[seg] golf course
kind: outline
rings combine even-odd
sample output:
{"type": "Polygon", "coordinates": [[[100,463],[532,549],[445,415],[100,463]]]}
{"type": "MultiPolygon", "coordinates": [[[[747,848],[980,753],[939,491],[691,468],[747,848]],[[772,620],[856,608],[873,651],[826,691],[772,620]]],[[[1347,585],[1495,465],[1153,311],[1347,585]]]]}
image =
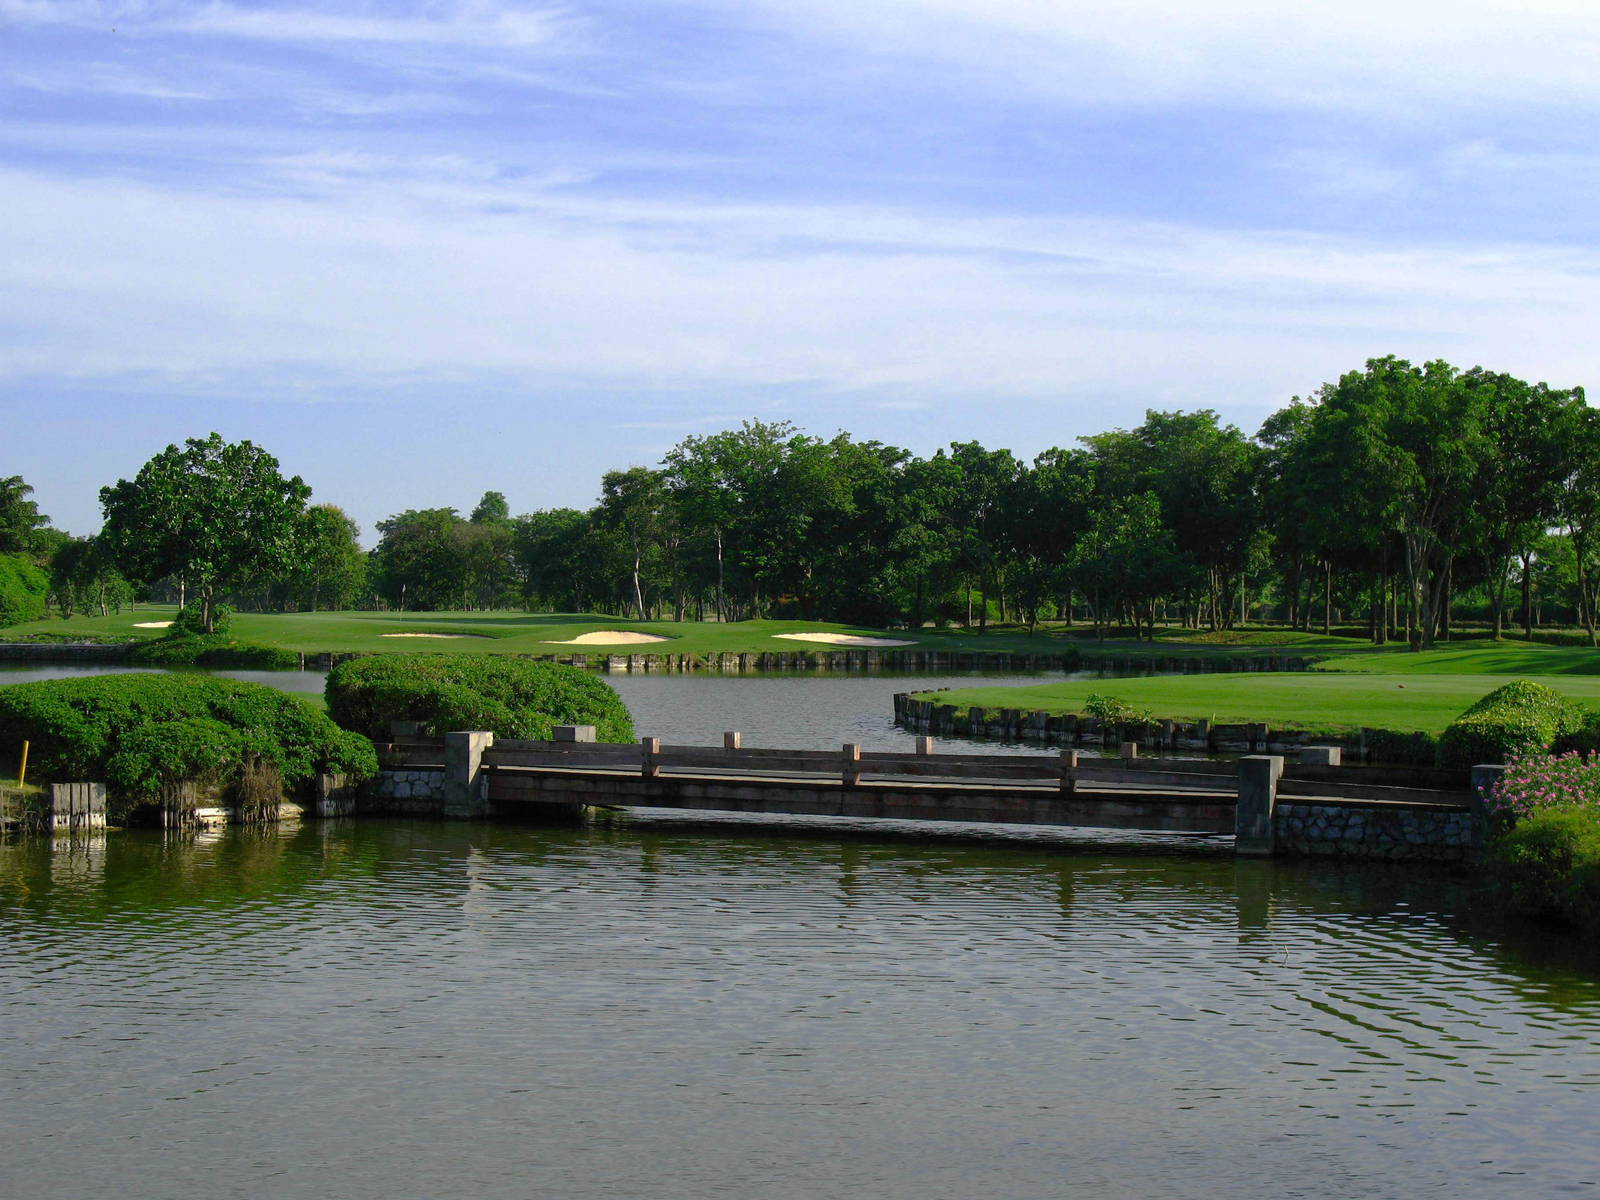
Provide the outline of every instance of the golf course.
{"type": "MultiPolygon", "coordinates": [[[[459,654],[569,655],[654,654],[689,655],[821,652],[860,648],[1081,657],[1083,667],[1195,660],[1202,673],[1115,678],[1069,678],[1021,687],[984,687],[939,692],[939,703],[1054,713],[1081,712],[1090,694],[1110,695],[1156,719],[1266,722],[1277,726],[1331,732],[1367,727],[1438,733],[1479,697],[1513,677],[1543,682],[1583,706],[1600,708],[1600,650],[1511,640],[1464,640],[1419,653],[1397,644],[1379,650],[1366,640],[1267,628],[1212,634],[1172,628],[1150,642],[1119,638],[1100,642],[1080,629],[999,627],[982,634],[966,628],[884,629],[817,621],[645,622],[593,613],[341,611],[234,615],[230,635],[236,641],[310,654],[428,652],[459,654]],[[1276,654],[1310,661],[1310,671],[1230,672],[1231,661],[1276,654]]],[[[176,611],[172,606],[145,605],[116,615],[33,622],[6,630],[9,639],[149,639],[162,638],[176,611]]]]}

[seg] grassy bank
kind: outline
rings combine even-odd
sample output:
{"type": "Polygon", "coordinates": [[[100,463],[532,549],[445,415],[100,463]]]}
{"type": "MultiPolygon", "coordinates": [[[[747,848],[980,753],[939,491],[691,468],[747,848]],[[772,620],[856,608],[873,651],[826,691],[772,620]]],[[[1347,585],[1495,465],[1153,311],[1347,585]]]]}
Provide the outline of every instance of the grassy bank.
{"type": "MultiPolygon", "coordinates": [[[[1405,732],[1441,733],[1463,710],[1493,688],[1497,680],[1463,674],[1327,672],[1177,676],[1099,680],[1072,680],[1036,686],[962,689],[921,694],[920,698],[963,707],[1007,708],[1056,714],[1081,712],[1090,693],[1115,696],[1138,710],[1150,710],[1155,718],[1188,721],[1205,718],[1220,722],[1264,722],[1277,727],[1332,733],[1369,727],[1405,732]]],[[[1600,708],[1600,676],[1567,674],[1531,678],[1551,686],[1585,707],[1600,708]]]]}
{"type": "MultiPolygon", "coordinates": [[[[1246,659],[1276,652],[1317,661],[1318,669],[1339,673],[1458,675],[1600,675],[1600,650],[1511,641],[1471,641],[1417,655],[1400,645],[1375,650],[1366,640],[1277,629],[1253,629],[1207,633],[1170,629],[1149,643],[1120,638],[1098,641],[1083,627],[1043,626],[1032,632],[1013,626],[993,626],[984,636],[967,629],[892,630],[822,621],[776,620],[737,622],[641,622],[605,615],[502,612],[323,612],[275,614],[241,613],[234,615],[230,636],[238,641],[295,652],[518,654],[683,654],[824,652],[838,647],[777,636],[796,633],[826,633],[906,642],[905,650],[1081,656],[1090,664],[1098,660],[1246,659]],[[607,631],[651,634],[668,640],[641,644],[571,644],[576,637],[607,631]]],[[[115,616],[44,620],[0,630],[0,639],[26,636],[157,639],[164,630],[138,627],[172,619],[174,607],[147,605],[115,616]]]]}
{"type": "MultiPolygon", "coordinates": [[[[998,652],[1047,655],[1113,655],[1119,658],[1253,656],[1274,644],[1256,640],[1225,644],[1187,643],[1165,638],[1153,644],[1118,640],[1099,645],[1080,629],[1041,628],[1034,631],[1000,626],[981,636],[975,630],[891,630],[821,621],[773,620],[739,622],[642,622],[592,614],[466,613],[324,612],[279,614],[235,613],[229,633],[240,641],[302,652],[431,652],[471,654],[632,653],[691,654],[823,651],[846,648],[776,636],[794,633],[825,633],[908,642],[902,649],[950,652],[998,652]],[[569,645],[576,637],[605,630],[652,634],[669,640],[645,644],[569,645]]],[[[164,631],[137,626],[172,619],[174,608],[142,605],[137,613],[33,622],[0,631],[0,638],[37,634],[154,639],[164,631]]],[[[1344,639],[1318,639],[1286,643],[1293,652],[1361,645],[1344,639]]]]}

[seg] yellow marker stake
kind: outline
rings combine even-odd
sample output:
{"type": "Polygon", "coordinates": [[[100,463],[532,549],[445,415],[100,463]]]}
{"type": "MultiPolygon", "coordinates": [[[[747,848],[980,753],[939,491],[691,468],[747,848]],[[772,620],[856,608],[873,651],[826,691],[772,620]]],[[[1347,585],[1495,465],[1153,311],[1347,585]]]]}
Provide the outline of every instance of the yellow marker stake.
{"type": "Polygon", "coordinates": [[[29,742],[25,740],[22,744],[21,760],[19,769],[18,784],[20,789],[25,783],[25,777],[26,773],[29,749],[29,742]]]}

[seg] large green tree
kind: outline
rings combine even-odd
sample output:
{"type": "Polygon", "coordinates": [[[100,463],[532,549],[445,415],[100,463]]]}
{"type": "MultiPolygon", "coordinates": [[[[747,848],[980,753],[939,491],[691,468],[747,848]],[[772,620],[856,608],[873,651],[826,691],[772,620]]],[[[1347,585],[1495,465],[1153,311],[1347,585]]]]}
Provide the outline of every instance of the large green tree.
{"type": "Polygon", "coordinates": [[[102,537],[116,562],[127,576],[147,583],[169,575],[178,577],[200,601],[203,627],[211,632],[216,593],[259,574],[287,571],[293,566],[299,546],[300,522],[311,490],[298,476],[283,478],[276,458],[248,440],[230,444],[215,432],[205,439],[187,439],[184,449],[172,444],[144,465],[133,480],[121,480],[99,492],[105,521],[102,537]]]}
{"type": "Polygon", "coordinates": [[[34,489],[18,475],[0,479],[0,555],[38,551],[40,534],[50,523],[49,518],[40,513],[36,502],[28,499],[34,489]]]}
{"type": "Polygon", "coordinates": [[[642,467],[633,467],[626,470],[607,472],[602,481],[602,496],[595,514],[598,527],[618,538],[629,569],[632,602],[639,620],[647,618],[643,575],[662,559],[662,547],[668,526],[669,496],[662,473],[642,467]]]}

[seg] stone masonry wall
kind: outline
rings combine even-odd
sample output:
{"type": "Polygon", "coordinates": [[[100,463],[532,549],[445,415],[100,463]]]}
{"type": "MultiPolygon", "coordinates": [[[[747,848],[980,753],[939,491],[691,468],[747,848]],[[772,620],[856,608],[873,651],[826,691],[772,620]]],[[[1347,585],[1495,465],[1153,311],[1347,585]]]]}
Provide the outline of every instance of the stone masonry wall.
{"type": "Polygon", "coordinates": [[[366,811],[413,815],[437,815],[442,811],[444,787],[444,771],[440,769],[399,768],[381,771],[369,786],[368,799],[361,807],[366,811]]]}
{"type": "Polygon", "coordinates": [[[1391,861],[1463,861],[1471,854],[1473,842],[1472,814],[1466,810],[1450,811],[1335,804],[1314,804],[1280,801],[1275,812],[1274,828],[1277,854],[1391,861]]]}

